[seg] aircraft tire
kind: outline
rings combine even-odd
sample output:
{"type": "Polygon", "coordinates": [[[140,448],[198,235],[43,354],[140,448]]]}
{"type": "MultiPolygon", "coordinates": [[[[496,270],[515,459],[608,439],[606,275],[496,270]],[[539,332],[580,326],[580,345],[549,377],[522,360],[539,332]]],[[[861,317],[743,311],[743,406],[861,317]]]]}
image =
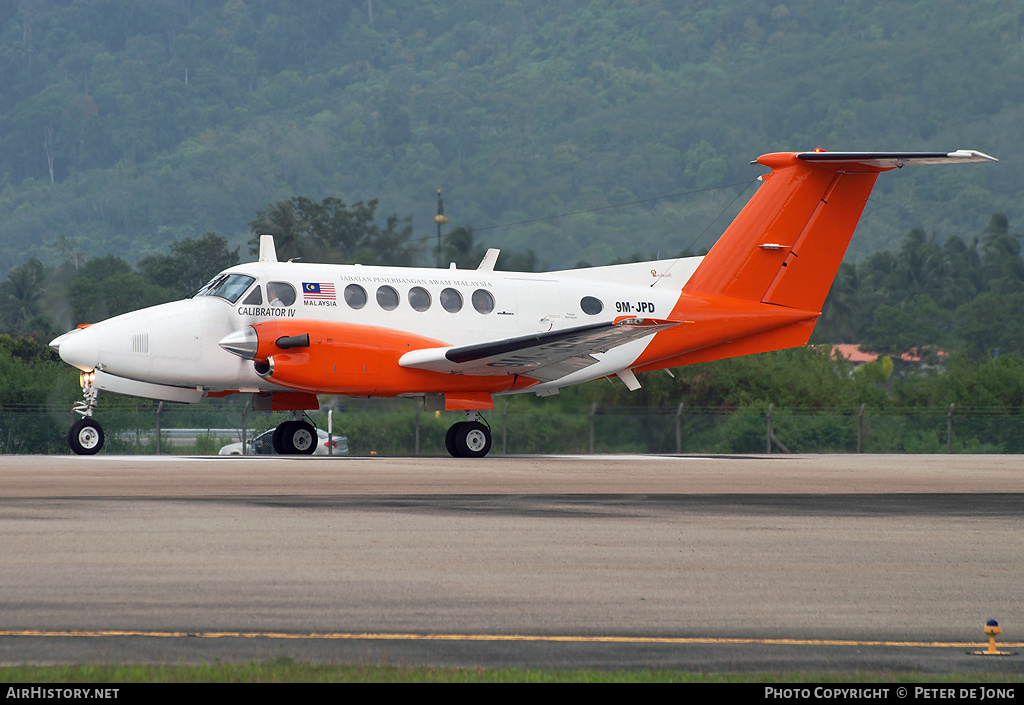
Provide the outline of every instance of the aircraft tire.
{"type": "Polygon", "coordinates": [[[490,431],[486,426],[478,421],[460,423],[455,434],[454,445],[460,457],[480,458],[486,456],[490,449],[492,441],[490,431]]]}
{"type": "Polygon", "coordinates": [[[83,418],[73,424],[68,434],[68,443],[73,452],[79,455],[94,455],[102,448],[105,439],[103,429],[97,422],[90,418],[83,418]]]}
{"type": "Polygon", "coordinates": [[[287,421],[280,424],[276,427],[272,436],[272,448],[276,454],[285,454],[286,452],[284,448],[283,439],[288,427],[294,422],[291,421],[287,421]]]}
{"type": "Polygon", "coordinates": [[[288,424],[281,437],[281,444],[285,454],[291,454],[310,455],[315,451],[318,439],[316,431],[311,424],[301,421],[293,421],[288,424]]]}
{"type": "Polygon", "coordinates": [[[464,422],[458,422],[451,426],[446,433],[445,444],[446,449],[452,457],[460,457],[455,440],[459,427],[463,425],[464,422]]]}

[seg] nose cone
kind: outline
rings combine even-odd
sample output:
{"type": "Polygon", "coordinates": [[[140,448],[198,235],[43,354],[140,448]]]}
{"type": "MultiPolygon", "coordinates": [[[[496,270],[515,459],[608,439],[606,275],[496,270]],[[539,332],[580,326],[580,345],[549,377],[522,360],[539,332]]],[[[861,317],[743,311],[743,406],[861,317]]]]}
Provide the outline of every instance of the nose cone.
{"type": "Polygon", "coordinates": [[[96,368],[99,361],[99,347],[96,333],[90,327],[71,331],[56,338],[50,342],[50,346],[58,351],[62,359],[67,363],[83,371],[90,371],[96,368]]]}
{"type": "Polygon", "coordinates": [[[244,359],[249,360],[254,359],[257,353],[259,343],[257,334],[255,330],[251,325],[247,327],[230,333],[219,341],[219,346],[223,349],[244,359]]]}

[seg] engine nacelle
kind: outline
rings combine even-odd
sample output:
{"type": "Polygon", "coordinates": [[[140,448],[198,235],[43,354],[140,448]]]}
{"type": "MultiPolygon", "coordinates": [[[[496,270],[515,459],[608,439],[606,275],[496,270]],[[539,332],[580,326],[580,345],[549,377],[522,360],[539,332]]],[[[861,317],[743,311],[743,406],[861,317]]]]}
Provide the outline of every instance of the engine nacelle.
{"type": "Polygon", "coordinates": [[[235,332],[220,341],[221,348],[246,359],[253,360],[255,372],[262,378],[288,388],[316,393],[358,396],[393,396],[399,394],[468,391],[492,392],[509,390],[515,381],[514,376],[490,376],[448,375],[426,370],[405,368],[399,366],[399,359],[409,351],[427,348],[447,347],[447,343],[406,332],[385,328],[349,323],[291,319],[264,321],[235,332]]]}

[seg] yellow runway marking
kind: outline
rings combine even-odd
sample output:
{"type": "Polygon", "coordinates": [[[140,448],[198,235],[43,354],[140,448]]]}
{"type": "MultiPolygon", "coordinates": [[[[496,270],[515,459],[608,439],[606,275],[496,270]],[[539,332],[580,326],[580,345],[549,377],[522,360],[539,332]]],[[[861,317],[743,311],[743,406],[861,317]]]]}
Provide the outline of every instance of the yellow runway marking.
{"type": "MultiPolygon", "coordinates": [[[[341,640],[449,641],[536,642],[571,643],[660,644],[693,645],[758,645],[781,646],[881,646],[939,648],[984,648],[988,643],[923,641],[750,638],[589,636],[473,634],[358,633],[300,633],[221,631],[197,632],[111,630],[84,630],[62,631],[30,630],[0,630],[0,636],[59,637],[122,637],[131,636],[161,638],[211,638],[341,640]]],[[[1002,642],[998,645],[1003,648],[1024,648],[1024,642],[1002,642]]]]}

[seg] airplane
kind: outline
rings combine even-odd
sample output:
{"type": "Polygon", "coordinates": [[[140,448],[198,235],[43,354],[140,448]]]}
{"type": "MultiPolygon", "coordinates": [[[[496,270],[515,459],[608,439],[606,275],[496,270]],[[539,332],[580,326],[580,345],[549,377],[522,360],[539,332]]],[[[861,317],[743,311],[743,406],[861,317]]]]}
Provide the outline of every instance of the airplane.
{"type": "Polygon", "coordinates": [[[258,261],[226,268],[191,297],[129,313],[69,331],[50,342],[65,362],[79,369],[83,398],[74,408],[82,418],[71,427],[67,441],[76,454],[94,454],[103,447],[104,431],[94,418],[100,391],[185,404],[234,393],[252,393],[254,409],[292,412],[274,431],[274,446],[282,454],[310,454],[318,437],[303,412],[320,408],[317,395],[419,398],[427,409],[464,412],[464,419],[449,427],[445,447],[453,457],[485,457],[491,446],[491,433],[481,413],[492,408],[494,396],[521,393],[551,396],[564,387],[601,378],[618,378],[630,390],[641,388],[638,373],[806,345],[878,174],[905,166],[998,161],[979,151],[961,150],[950,152],[784,152],[765,154],[751,163],[768,168],[757,191],[706,255],[542,273],[496,271],[497,249],[489,249],[476,269],[336,265],[278,261],[272,236],[261,235],[258,261]]]}

